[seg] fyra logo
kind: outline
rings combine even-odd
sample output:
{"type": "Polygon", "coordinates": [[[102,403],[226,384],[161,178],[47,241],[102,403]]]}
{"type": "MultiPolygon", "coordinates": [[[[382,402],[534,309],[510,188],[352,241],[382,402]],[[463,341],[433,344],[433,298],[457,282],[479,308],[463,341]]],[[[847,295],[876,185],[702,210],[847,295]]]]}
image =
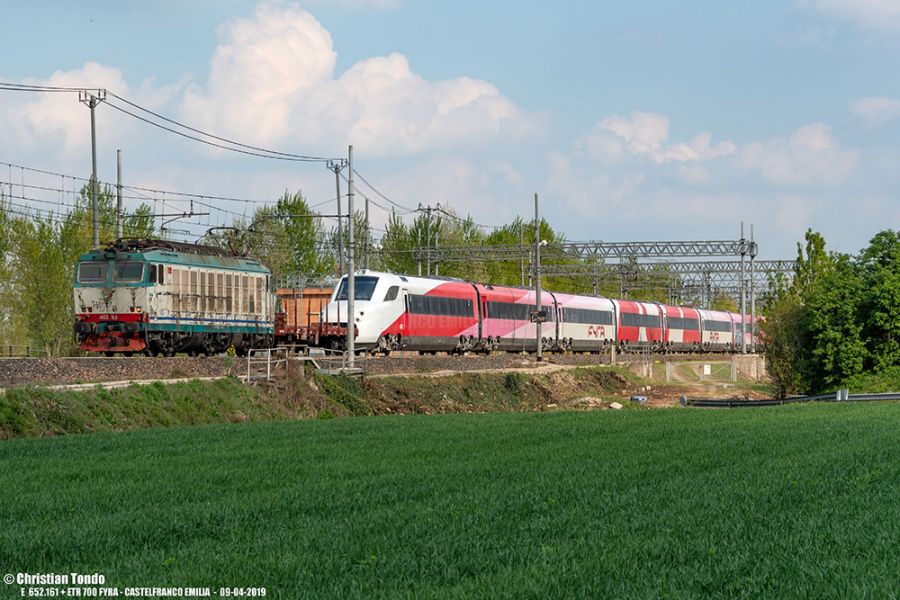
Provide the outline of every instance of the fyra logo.
{"type": "Polygon", "coordinates": [[[602,325],[592,325],[588,327],[588,333],[587,331],[589,337],[600,338],[606,338],[605,331],[605,327],[602,325]]]}

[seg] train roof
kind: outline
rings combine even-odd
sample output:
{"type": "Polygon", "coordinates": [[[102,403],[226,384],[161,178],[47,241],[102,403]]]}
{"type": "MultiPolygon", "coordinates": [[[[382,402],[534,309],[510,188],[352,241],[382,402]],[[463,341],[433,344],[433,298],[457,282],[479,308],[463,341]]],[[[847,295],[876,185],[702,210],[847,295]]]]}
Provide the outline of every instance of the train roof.
{"type": "Polygon", "coordinates": [[[79,261],[92,260],[139,260],[198,267],[219,268],[269,274],[270,270],[256,260],[248,257],[234,254],[227,250],[218,247],[156,239],[124,240],[119,239],[102,248],[98,248],[79,257],[79,261]]]}

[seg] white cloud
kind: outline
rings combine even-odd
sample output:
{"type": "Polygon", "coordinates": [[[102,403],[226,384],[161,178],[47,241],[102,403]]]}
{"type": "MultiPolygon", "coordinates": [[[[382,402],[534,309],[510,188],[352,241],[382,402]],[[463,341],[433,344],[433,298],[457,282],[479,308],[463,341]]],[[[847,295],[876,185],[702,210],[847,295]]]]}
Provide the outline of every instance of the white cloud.
{"type": "Polygon", "coordinates": [[[186,120],[260,144],[310,148],[343,148],[348,142],[364,148],[367,155],[399,154],[462,146],[476,146],[499,139],[516,139],[539,128],[543,118],[523,111],[488,82],[464,77],[442,81],[429,81],[414,72],[405,56],[396,53],[360,61],[339,76],[335,75],[336,54],[330,34],[312,15],[296,6],[261,4],[251,18],[234,18],[219,28],[221,42],[212,59],[209,79],[205,86],[193,85],[186,94],[181,111],[186,120]]]}
{"type": "Polygon", "coordinates": [[[770,182],[781,185],[799,186],[832,185],[842,182],[855,168],[858,162],[858,154],[855,150],[842,147],[832,135],[829,128],[821,123],[814,123],[798,129],[789,136],[749,144],[741,148],[738,157],[738,164],[746,169],[757,170],[770,182]]]}
{"type": "Polygon", "coordinates": [[[521,188],[525,182],[525,179],[520,172],[513,167],[508,161],[495,159],[487,160],[487,165],[491,172],[499,175],[503,178],[504,182],[516,187],[521,188]]]}
{"type": "MultiPolygon", "coordinates": [[[[90,148],[90,120],[88,108],[78,101],[78,94],[71,93],[17,94],[7,93],[0,111],[4,132],[0,145],[9,155],[36,152],[45,153],[45,157],[57,157],[70,158],[90,148]]],[[[22,82],[28,84],[67,87],[109,88],[128,93],[128,87],[121,72],[117,69],[90,62],[79,69],[54,73],[46,79],[30,79],[22,82]]],[[[112,112],[102,107],[96,110],[100,119],[112,112]]],[[[104,124],[100,121],[98,129],[104,124]]]]}
{"type": "Polygon", "coordinates": [[[900,116],[900,100],[897,100],[885,97],[867,97],[852,101],[850,107],[854,114],[866,121],[872,124],[880,123],[900,116]]]}
{"type": "Polygon", "coordinates": [[[803,196],[784,194],[776,196],[776,206],[775,223],[779,230],[785,234],[797,239],[801,237],[803,232],[810,222],[814,212],[813,202],[808,198],[803,196]]]}
{"type": "Polygon", "coordinates": [[[893,30],[900,29],[900,3],[895,0],[811,0],[810,4],[818,11],[830,16],[854,22],[866,28],[884,30],[893,30]]]}
{"type": "Polygon", "coordinates": [[[708,171],[700,165],[695,163],[689,164],[681,164],[676,167],[676,172],[681,180],[691,185],[700,186],[710,183],[711,177],[708,171]]]}
{"type": "Polygon", "coordinates": [[[358,10],[361,9],[391,10],[399,9],[404,4],[403,0],[306,0],[305,5],[326,6],[338,6],[342,8],[358,10]]]}
{"type": "Polygon", "coordinates": [[[638,191],[645,179],[645,175],[637,171],[619,169],[599,170],[584,162],[560,152],[552,152],[547,156],[548,178],[543,187],[547,192],[547,196],[570,213],[580,218],[585,217],[595,219],[629,210],[628,202],[638,191]]]}
{"type": "Polygon", "coordinates": [[[628,154],[646,157],[657,163],[707,160],[735,153],[735,145],[728,141],[711,146],[711,135],[705,132],[697,135],[690,142],[665,145],[669,135],[669,121],[666,115],[637,111],[626,117],[615,115],[606,118],[597,123],[592,132],[576,143],[576,147],[595,160],[604,163],[617,162],[628,154]]]}

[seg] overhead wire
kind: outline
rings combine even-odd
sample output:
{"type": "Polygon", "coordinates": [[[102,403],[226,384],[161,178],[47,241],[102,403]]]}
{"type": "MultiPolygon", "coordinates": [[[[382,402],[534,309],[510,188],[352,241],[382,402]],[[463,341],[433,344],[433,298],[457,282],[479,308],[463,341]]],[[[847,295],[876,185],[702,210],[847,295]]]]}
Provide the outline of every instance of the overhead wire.
{"type": "Polygon", "coordinates": [[[336,160],[334,157],[327,157],[296,154],[272,150],[239,142],[213,134],[204,131],[190,126],[162,115],[128,100],[112,92],[107,91],[108,96],[111,96],[121,101],[134,108],[177,126],[210,138],[215,139],[230,144],[255,151],[304,161],[315,162],[324,162],[336,160]]]}
{"type": "Polygon", "coordinates": [[[140,105],[104,88],[50,86],[35,84],[20,84],[8,82],[0,82],[0,90],[44,93],[63,92],[73,93],[78,92],[103,91],[106,95],[104,104],[131,117],[179,136],[222,149],[258,157],[297,162],[315,162],[324,163],[338,159],[332,157],[318,156],[283,152],[244,143],[207,132],[170,118],[140,105]],[[141,116],[110,101],[110,97],[135,109],[182,129],[195,133],[208,139],[191,135],[141,116]],[[209,138],[223,143],[209,142],[209,138]]]}

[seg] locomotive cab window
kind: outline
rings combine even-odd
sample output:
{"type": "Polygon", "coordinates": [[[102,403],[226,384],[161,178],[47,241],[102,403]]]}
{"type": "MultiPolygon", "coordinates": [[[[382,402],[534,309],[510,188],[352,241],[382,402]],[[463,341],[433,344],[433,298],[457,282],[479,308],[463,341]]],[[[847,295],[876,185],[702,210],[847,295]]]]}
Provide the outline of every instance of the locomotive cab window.
{"type": "MultiPolygon", "coordinates": [[[[367,301],[371,300],[375,290],[378,281],[378,277],[364,276],[356,276],[354,284],[354,299],[357,300],[367,301]]],[[[348,300],[347,281],[346,276],[341,282],[340,288],[336,300],[348,300]]]]}
{"type": "Polygon", "coordinates": [[[108,263],[104,262],[83,262],[79,264],[78,273],[78,283],[99,283],[107,281],[108,273],[108,263]]]}
{"type": "Polygon", "coordinates": [[[113,275],[113,281],[121,283],[136,283],[143,281],[143,273],[144,263],[133,261],[116,261],[114,266],[113,275]]]}
{"type": "Polygon", "coordinates": [[[388,302],[393,301],[397,298],[399,290],[399,286],[391,286],[388,290],[384,298],[384,302],[388,302]]]}

